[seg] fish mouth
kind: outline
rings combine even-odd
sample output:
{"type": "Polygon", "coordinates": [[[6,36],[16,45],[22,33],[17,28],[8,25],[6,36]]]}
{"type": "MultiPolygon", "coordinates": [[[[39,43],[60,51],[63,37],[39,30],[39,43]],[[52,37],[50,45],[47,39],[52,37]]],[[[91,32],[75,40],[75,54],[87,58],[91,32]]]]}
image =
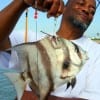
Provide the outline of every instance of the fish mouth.
{"type": "Polygon", "coordinates": [[[70,80],[71,76],[66,76],[64,77],[62,76],[59,78],[64,79],[68,78],[68,81],[66,89],[68,89],[70,85],[71,86],[72,86],[73,89],[76,83],[76,77],[75,77],[71,79],[70,80]]]}
{"type": "Polygon", "coordinates": [[[72,76],[60,76],[60,79],[64,79],[69,78],[72,76]]]}

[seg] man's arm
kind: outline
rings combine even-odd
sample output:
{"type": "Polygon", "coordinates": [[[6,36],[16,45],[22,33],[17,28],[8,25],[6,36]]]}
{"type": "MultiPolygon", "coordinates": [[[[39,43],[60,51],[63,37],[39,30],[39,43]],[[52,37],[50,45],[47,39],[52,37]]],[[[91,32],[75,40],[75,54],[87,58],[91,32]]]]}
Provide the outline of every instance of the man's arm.
{"type": "Polygon", "coordinates": [[[8,38],[9,35],[13,29],[17,22],[22,13],[27,7],[27,4],[26,6],[24,2],[23,4],[23,0],[15,0],[0,12],[0,22],[3,24],[0,24],[0,41],[1,45],[3,41],[4,42],[6,38],[8,38]]]}
{"type": "MultiPolygon", "coordinates": [[[[22,100],[27,100],[25,99],[30,98],[30,100],[32,100],[34,97],[34,100],[38,100],[38,97],[35,95],[36,94],[31,91],[25,91],[23,97],[22,95],[22,100]]],[[[76,98],[66,98],[62,97],[64,98],[60,97],[52,96],[51,95],[46,99],[49,100],[86,100],[88,99],[76,98]]]]}
{"type": "MultiPolygon", "coordinates": [[[[21,15],[25,10],[25,9],[29,7],[33,7],[34,9],[35,5],[35,0],[15,0],[13,1],[6,7],[1,11],[0,12],[0,24],[1,22],[0,27],[0,45],[6,44],[6,42],[8,39],[9,34],[11,33],[17,22],[21,15]]],[[[63,2],[62,0],[37,0],[38,2],[38,6],[37,6],[40,11],[47,11],[49,16],[54,16],[59,12],[61,12],[63,7],[64,7],[63,2]],[[48,7],[47,5],[49,5],[49,9],[48,7]],[[41,1],[43,2],[40,2],[41,1]]]]}

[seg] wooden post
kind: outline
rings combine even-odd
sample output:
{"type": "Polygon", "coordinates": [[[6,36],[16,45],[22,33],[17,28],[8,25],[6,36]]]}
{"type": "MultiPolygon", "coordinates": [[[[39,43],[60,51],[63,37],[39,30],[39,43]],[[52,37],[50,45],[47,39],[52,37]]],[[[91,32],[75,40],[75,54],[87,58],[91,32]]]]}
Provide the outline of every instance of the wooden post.
{"type": "Polygon", "coordinates": [[[28,40],[28,9],[26,9],[26,14],[25,18],[26,16],[25,21],[25,40],[24,38],[25,44],[28,40]]]}

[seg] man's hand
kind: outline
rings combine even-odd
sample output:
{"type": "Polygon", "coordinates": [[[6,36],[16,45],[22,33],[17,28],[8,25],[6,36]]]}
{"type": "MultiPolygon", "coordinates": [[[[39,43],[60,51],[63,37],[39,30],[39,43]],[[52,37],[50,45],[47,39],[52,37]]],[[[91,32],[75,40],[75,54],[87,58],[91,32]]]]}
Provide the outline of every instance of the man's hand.
{"type": "Polygon", "coordinates": [[[63,13],[64,5],[64,4],[63,0],[24,0],[25,3],[30,6],[34,8],[36,8],[41,11],[45,12],[46,11],[47,13],[47,17],[53,17],[51,16],[56,17],[57,17],[63,13]]]}

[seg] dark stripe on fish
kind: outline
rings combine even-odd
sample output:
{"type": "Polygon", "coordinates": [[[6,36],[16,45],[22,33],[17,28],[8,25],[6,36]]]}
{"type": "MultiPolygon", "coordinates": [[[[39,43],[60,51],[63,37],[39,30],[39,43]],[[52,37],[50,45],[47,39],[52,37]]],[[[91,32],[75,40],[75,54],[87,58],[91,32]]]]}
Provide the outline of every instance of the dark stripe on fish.
{"type": "Polygon", "coordinates": [[[37,44],[36,42],[36,45],[40,53],[42,58],[40,59],[42,59],[42,63],[44,66],[45,67],[44,70],[46,70],[46,73],[49,79],[49,81],[52,87],[53,85],[52,75],[51,68],[52,67],[49,56],[45,48],[42,44],[43,43],[38,42],[37,44]],[[47,59],[44,59],[45,58],[47,59]]]}

